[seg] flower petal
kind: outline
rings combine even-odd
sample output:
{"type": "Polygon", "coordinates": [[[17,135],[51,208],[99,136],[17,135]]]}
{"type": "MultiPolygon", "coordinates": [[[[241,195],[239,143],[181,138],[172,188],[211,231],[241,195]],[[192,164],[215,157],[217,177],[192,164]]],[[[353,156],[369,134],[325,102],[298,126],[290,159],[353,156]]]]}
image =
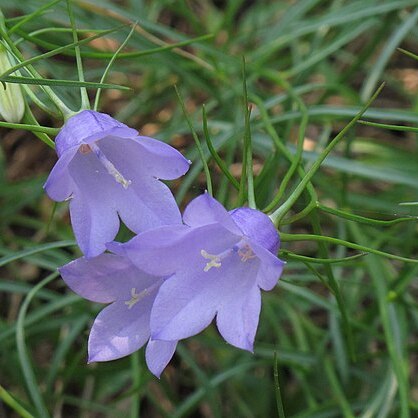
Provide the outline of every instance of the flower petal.
{"type": "Polygon", "coordinates": [[[257,282],[260,287],[264,290],[268,291],[273,289],[276,285],[282,273],[285,262],[279,259],[264,247],[250,241],[250,245],[252,249],[257,256],[260,261],[260,267],[257,276],[257,282]]]}
{"type": "Polygon", "coordinates": [[[121,173],[125,179],[130,181],[130,185],[126,189],[120,190],[119,200],[117,205],[119,214],[124,222],[132,231],[139,233],[149,229],[164,225],[181,224],[181,215],[170,189],[163,183],[156,179],[156,174],[160,166],[166,166],[167,172],[179,174],[171,178],[176,178],[184,174],[187,163],[183,156],[167,144],[161,143],[161,147],[165,150],[165,155],[156,156],[147,152],[144,148],[143,143],[151,142],[160,143],[158,141],[147,138],[139,140],[126,139],[113,137],[107,137],[99,141],[100,149],[121,173]],[[166,148],[172,151],[167,151],[166,148]]]}
{"type": "Polygon", "coordinates": [[[189,337],[198,333],[210,324],[216,312],[225,306],[234,305],[237,298],[246,299],[249,292],[254,287],[259,264],[258,258],[243,262],[236,252],[231,252],[228,257],[222,260],[220,266],[204,270],[204,264],[197,269],[179,272],[166,280],[159,290],[152,309],[151,318],[151,330],[153,339],[170,340],[177,340],[189,337]]]}
{"type": "Polygon", "coordinates": [[[166,226],[147,231],[136,236],[126,243],[110,242],[106,245],[107,249],[117,254],[126,256],[138,267],[149,273],[164,276],[171,274],[181,262],[181,252],[176,251],[179,245],[189,232],[189,228],[184,225],[175,225],[173,226],[166,226]]]}
{"type": "Polygon", "coordinates": [[[231,232],[240,236],[243,234],[232,220],[230,215],[222,205],[215,199],[211,197],[208,193],[204,193],[191,201],[186,208],[184,212],[183,219],[184,223],[192,227],[196,227],[214,223],[219,223],[231,232]]]}
{"type": "Polygon", "coordinates": [[[148,137],[140,136],[134,141],[141,146],[141,165],[143,169],[151,175],[157,178],[169,180],[176,179],[185,174],[189,169],[191,162],[185,159],[181,153],[171,146],[161,141],[148,137]]]}
{"type": "Polygon", "coordinates": [[[170,341],[183,339],[197,334],[209,325],[215,316],[217,306],[216,293],[219,293],[219,289],[210,279],[206,280],[202,275],[203,271],[199,276],[199,273],[186,275],[178,274],[171,277],[161,286],[153,306],[151,317],[151,323],[152,339],[170,341]]]}
{"type": "Polygon", "coordinates": [[[70,202],[70,213],[73,230],[79,247],[86,257],[93,257],[98,255],[105,251],[105,243],[113,240],[118,232],[119,226],[119,220],[116,211],[112,211],[108,206],[101,206],[96,196],[92,192],[92,196],[84,196],[80,198],[74,199],[70,202]]]}
{"type": "Polygon", "coordinates": [[[173,196],[170,190],[166,185],[154,178],[149,178],[139,182],[132,183],[127,190],[121,191],[117,205],[119,215],[128,228],[134,232],[139,233],[165,225],[170,225],[181,224],[181,214],[173,196]]]}
{"type": "Polygon", "coordinates": [[[122,301],[117,301],[108,306],[101,311],[94,322],[88,342],[89,362],[108,361],[120,358],[129,355],[143,346],[150,337],[149,321],[150,311],[154,297],[146,297],[136,304],[131,309],[122,301]]]}
{"type": "Polygon", "coordinates": [[[226,248],[231,248],[241,239],[218,224],[212,224],[197,228],[190,228],[184,225],[179,225],[162,227],[147,231],[138,235],[125,244],[108,244],[106,248],[118,254],[124,254],[139,268],[151,274],[162,276],[167,276],[172,274],[176,271],[183,270],[188,271],[195,268],[203,269],[207,262],[201,254],[201,249],[213,254],[221,253],[226,248]]]}
{"type": "Polygon", "coordinates": [[[85,155],[78,153],[69,164],[69,169],[76,187],[69,205],[73,230],[80,248],[87,257],[92,257],[102,253],[105,249],[105,243],[112,241],[118,232],[119,226],[119,219],[116,211],[116,207],[120,193],[123,189],[122,185],[117,183],[106,171],[95,156],[91,153],[85,155]]]}
{"type": "Polygon", "coordinates": [[[106,114],[89,110],[85,110],[69,118],[55,139],[57,153],[59,157],[67,150],[76,146],[77,148],[84,143],[91,143],[99,139],[112,135],[127,138],[134,138],[138,136],[138,132],[106,114]]]}
{"type": "Polygon", "coordinates": [[[83,257],[73,261],[59,268],[59,272],[66,283],[73,291],[82,297],[95,302],[104,303],[109,303],[121,298],[128,299],[132,288],[139,292],[153,285],[160,279],[154,276],[147,275],[132,264],[128,258],[110,254],[102,254],[94,258],[88,259],[83,257]]]}
{"type": "Polygon", "coordinates": [[[149,340],[148,344],[147,344],[145,356],[147,365],[150,370],[158,379],[165,368],[173,356],[177,345],[177,341],[161,341],[149,340]]]}
{"type": "Polygon", "coordinates": [[[75,188],[71,177],[68,170],[68,166],[75,155],[77,151],[77,148],[67,150],[65,153],[64,152],[57,162],[50,173],[46,182],[44,185],[44,189],[50,198],[55,201],[63,201],[68,198],[73,192],[75,188]]]}
{"type": "Polygon", "coordinates": [[[269,217],[260,211],[245,207],[240,207],[229,212],[232,218],[245,235],[255,242],[268,250],[275,255],[277,255],[280,243],[279,235],[273,223],[269,217]]]}
{"type": "Polygon", "coordinates": [[[252,352],[256,332],[258,325],[261,306],[261,298],[260,291],[257,285],[254,285],[248,293],[238,294],[236,298],[232,300],[227,304],[222,305],[217,314],[217,326],[223,338],[229,343],[239,348],[252,352]]]}

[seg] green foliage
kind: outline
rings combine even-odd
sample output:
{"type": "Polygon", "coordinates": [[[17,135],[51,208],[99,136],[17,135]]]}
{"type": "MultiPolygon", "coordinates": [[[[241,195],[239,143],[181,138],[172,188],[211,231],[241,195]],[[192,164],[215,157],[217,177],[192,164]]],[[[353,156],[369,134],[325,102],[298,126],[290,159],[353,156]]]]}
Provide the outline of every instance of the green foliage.
{"type": "Polygon", "coordinates": [[[0,416],[21,417],[216,417],[373,418],[412,418],[418,414],[416,363],[418,311],[416,281],[418,272],[417,195],[418,74],[413,50],[418,34],[416,0],[342,0],[259,1],[81,0],[27,1],[2,0],[1,44],[14,56],[16,66],[0,77],[0,83],[21,83],[29,103],[22,124],[0,123],[2,133],[0,159],[0,416]],[[265,293],[254,355],[225,345],[213,327],[181,344],[173,360],[158,382],[146,369],[142,351],[120,361],[86,365],[87,330],[101,306],[83,301],[64,286],[55,269],[80,255],[73,241],[65,203],[56,206],[43,195],[42,185],[55,160],[52,140],[65,119],[87,105],[88,97],[96,110],[107,112],[143,133],[172,143],[194,162],[188,175],[172,185],[181,206],[207,188],[230,209],[244,203],[272,213],[282,235],[281,257],[287,261],[284,275],[274,291],[265,293]]]}

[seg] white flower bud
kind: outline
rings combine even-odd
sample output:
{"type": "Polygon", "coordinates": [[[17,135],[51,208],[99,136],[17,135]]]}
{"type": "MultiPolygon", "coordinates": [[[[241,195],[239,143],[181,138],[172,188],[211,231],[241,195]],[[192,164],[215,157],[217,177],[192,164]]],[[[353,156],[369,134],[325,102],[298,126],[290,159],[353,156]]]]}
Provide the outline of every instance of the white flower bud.
{"type": "MultiPolygon", "coordinates": [[[[19,84],[9,83],[0,84],[0,116],[6,121],[12,123],[19,123],[23,117],[25,109],[25,105],[22,93],[21,87],[19,84]]],[[[4,46],[0,44],[0,75],[12,67],[8,53],[4,46]]]]}

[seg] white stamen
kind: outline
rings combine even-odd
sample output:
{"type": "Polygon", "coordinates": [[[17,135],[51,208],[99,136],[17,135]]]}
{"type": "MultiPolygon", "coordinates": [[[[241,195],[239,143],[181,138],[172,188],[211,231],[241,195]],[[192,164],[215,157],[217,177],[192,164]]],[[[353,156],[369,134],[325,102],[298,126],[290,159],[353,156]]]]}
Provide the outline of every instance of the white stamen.
{"type": "Polygon", "coordinates": [[[137,303],[146,296],[149,292],[148,288],[139,293],[136,293],[136,289],[132,287],[131,292],[131,299],[127,301],[125,301],[125,305],[129,306],[128,307],[128,309],[130,309],[137,303]]]}
{"type": "MultiPolygon", "coordinates": [[[[91,148],[94,152],[109,174],[119,183],[125,188],[123,189],[127,189],[132,182],[131,180],[126,180],[123,176],[116,168],[113,164],[113,163],[109,161],[105,155],[95,143],[93,143],[89,145],[86,145],[91,148]]],[[[81,152],[81,148],[80,146],[80,150],[81,152]]]]}
{"type": "Polygon", "coordinates": [[[212,261],[208,262],[204,268],[204,272],[210,271],[209,270],[213,267],[217,268],[221,267],[221,260],[220,256],[216,255],[209,254],[209,253],[202,249],[200,253],[206,259],[208,259],[212,261]]]}
{"type": "Polygon", "coordinates": [[[218,268],[222,265],[221,261],[233,253],[237,254],[242,262],[244,262],[257,257],[249,245],[248,245],[243,238],[239,243],[235,245],[231,248],[226,250],[219,254],[214,255],[207,252],[206,250],[202,249],[199,253],[205,258],[211,261],[207,262],[204,268],[204,272],[208,272],[212,267],[218,268]]]}

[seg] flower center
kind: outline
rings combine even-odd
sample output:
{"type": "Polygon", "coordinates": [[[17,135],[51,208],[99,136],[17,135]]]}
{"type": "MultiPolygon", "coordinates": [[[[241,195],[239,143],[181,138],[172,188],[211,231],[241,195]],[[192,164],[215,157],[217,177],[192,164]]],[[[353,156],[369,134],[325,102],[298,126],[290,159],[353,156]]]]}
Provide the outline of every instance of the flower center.
{"type": "Polygon", "coordinates": [[[157,281],[146,288],[139,293],[137,293],[136,288],[131,288],[131,292],[130,293],[131,298],[123,303],[127,305],[128,309],[130,309],[140,301],[149,295],[161,286],[161,285],[164,280],[157,280],[157,281]]]}
{"type": "Polygon", "coordinates": [[[137,303],[146,296],[150,293],[150,289],[145,289],[141,292],[140,293],[136,293],[136,288],[132,288],[131,291],[131,299],[127,301],[123,302],[128,306],[128,309],[130,309],[137,303]]]}
{"type": "Polygon", "coordinates": [[[234,253],[238,254],[239,257],[242,262],[245,262],[256,257],[256,256],[250,246],[243,240],[242,240],[233,247],[219,254],[214,255],[207,252],[206,250],[202,249],[199,253],[206,259],[211,261],[207,262],[204,268],[204,272],[208,272],[212,267],[216,268],[220,268],[222,264],[222,260],[229,256],[230,254],[234,253]]]}
{"type": "Polygon", "coordinates": [[[126,180],[123,176],[109,160],[96,143],[90,144],[82,144],[79,148],[80,154],[87,154],[93,151],[99,160],[101,164],[105,167],[106,171],[119,183],[126,189],[127,189],[132,182],[130,180],[126,180]]]}
{"type": "Polygon", "coordinates": [[[256,257],[256,256],[251,248],[248,244],[244,244],[243,246],[238,249],[238,254],[241,259],[242,262],[245,262],[251,259],[256,257]]]}

